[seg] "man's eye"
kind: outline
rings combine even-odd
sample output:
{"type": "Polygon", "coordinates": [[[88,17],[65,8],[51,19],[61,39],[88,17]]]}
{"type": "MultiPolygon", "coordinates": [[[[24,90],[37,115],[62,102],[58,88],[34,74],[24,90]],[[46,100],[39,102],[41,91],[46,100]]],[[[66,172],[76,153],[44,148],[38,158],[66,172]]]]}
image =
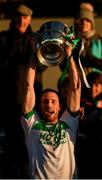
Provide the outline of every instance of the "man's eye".
{"type": "Polygon", "coordinates": [[[54,100],[52,102],[54,105],[56,101],[54,100]]]}

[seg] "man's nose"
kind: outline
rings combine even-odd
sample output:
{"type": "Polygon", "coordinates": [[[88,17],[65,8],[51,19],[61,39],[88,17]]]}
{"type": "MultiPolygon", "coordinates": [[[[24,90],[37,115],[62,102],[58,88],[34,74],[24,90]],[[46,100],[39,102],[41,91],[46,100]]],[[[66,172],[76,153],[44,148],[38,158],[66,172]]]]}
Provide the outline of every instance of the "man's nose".
{"type": "Polygon", "coordinates": [[[48,107],[51,107],[52,106],[52,102],[50,100],[48,103],[48,107]]]}

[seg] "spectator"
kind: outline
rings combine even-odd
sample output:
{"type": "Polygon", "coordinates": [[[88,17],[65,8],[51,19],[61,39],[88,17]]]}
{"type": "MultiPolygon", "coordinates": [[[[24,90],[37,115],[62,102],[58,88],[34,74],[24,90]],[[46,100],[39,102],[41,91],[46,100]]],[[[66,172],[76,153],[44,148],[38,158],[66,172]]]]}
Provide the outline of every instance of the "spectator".
{"type": "MultiPolygon", "coordinates": [[[[35,68],[32,67],[27,69],[27,71],[24,77],[24,94],[22,103],[22,107],[23,115],[21,121],[24,129],[25,135],[25,139],[28,151],[29,156],[30,178],[39,179],[69,179],[73,177],[75,172],[74,146],[75,142],[79,116],[80,102],[81,88],[81,84],[79,75],[76,66],[72,56],[70,62],[69,74],[70,86],[67,96],[67,108],[59,118],[60,102],[58,94],[55,90],[50,89],[46,89],[42,92],[41,97],[41,104],[40,108],[41,114],[39,114],[33,109],[35,104],[35,95],[33,86],[35,77],[35,68]],[[26,85],[29,81],[29,85],[27,87],[26,85]]],[[[72,48],[66,46],[66,53],[69,58],[72,48]]]]}
{"type": "Polygon", "coordinates": [[[102,177],[102,173],[101,169],[100,164],[102,161],[102,115],[102,72],[92,72],[88,74],[87,78],[90,84],[91,88],[89,89],[85,88],[87,87],[82,87],[85,89],[81,91],[85,94],[83,98],[83,95],[81,101],[83,108],[84,106],[84,118],[80,120],[78,131],[78,134],[76,146],[76,159],[79,177],[79,178],[84,179],[101,179],[102,177]],[[86,94],[86,99],[85,97],[86,94]]]}
{"type": "Polygon", "coordinates": [[[95,21],[95,17],[94,6],[90,3],[86,2],[82,2],[80,5],[78,13],[74,20],[75,31],[77,35],[81,38],[84,43],[84,47],[85,46],[80,58],[83,66],[86,72],[87,75],[88,71],[89,73],[92,67],[93,69],[93,67],[100,70],[102,69],[102,38],[96,31],[95,21]]]}
{"type": "Polygon", "coordinates": [[[0,83],[1,81],[0,96],[1,107],[0,109],[1,115],[0,124],[2,127],[5,133],[6,137],[6,142],[4,146],[4,160],[2,166],[2,174],[3,178],[23,178],[26,176],[24,167],[24,164],[27,164],[27,154],[24,141],[24,136],[20,122],[21,108],[22,97],[22,93],[21,89],[25,72],[30,60],[32,60],[36,59],[36,48],[37,34],[33,32],[32,32],[30,24],[31,24],[32,16],[33,12],[31,8],[24,4],[19,4],[21,5],[18,5],[13,15],[11,20],[9,29],[5,31],[0,32],[0,83]]]}

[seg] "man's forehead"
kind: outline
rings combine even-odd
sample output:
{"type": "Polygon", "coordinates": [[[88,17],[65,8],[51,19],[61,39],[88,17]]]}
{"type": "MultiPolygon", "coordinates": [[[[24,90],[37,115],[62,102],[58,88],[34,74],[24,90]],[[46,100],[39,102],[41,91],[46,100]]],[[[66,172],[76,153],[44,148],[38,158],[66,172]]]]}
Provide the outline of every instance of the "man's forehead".
{"type": "Polygon", "coordinates": [[[42,95],[42,99],[59,99],[57,94],[54,92],[47,92],[42,95]]]}

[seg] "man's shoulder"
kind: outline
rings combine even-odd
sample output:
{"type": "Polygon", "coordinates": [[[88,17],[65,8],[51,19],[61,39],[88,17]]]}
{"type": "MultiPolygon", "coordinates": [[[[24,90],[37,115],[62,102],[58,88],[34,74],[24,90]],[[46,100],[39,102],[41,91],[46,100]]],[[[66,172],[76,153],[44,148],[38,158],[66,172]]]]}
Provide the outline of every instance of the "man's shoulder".
{"type": "Polygon", "coordinates": [[[26,38],[27,41],[31,44],[35,46],[36,46],[36,45],[38,41],[39,36],[38,33],[31,31],[30,31],[25,38],[26,38]]]}
{"type": "Polygon", "coordinates": [[[101,39],[102,41],[102,37],[99,33],[95,33],[91,38],[91,40],[96,40],[101,39]]]}
{"type": "Polygon", "coordinates": [[[31,37],[34,38],[38,38],[39,37],[39,33],[37,31],[33,31],[31,28],[29,29],[27,34],[31,37]]]}
{"type": "Polygon", "coordinates": [[[63,109],[65,110],[61,113],[60,117],[64,115],[69,116],[69,115],[73,117],[75,117],[79,115],[80,114],[80,110],[74,112],[70,111],[68,107],[65,108],[67,109],[63,109]]]}

